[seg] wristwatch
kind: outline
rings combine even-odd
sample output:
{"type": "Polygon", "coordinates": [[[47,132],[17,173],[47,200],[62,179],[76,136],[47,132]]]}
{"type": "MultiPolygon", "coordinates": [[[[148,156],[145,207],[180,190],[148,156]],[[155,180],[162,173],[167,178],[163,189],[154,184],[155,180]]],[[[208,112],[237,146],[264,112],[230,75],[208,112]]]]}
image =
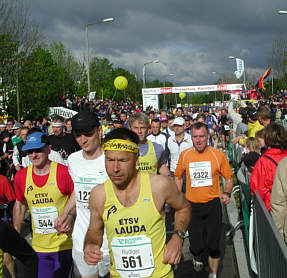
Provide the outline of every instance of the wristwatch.
{"type": "Polygon", "coordinates": [[[185,232],[180,230],[176,230],[175,232],[174,230],[174,234],[177,234],[183,241],[185,238],[186,233],[185,232]]]}

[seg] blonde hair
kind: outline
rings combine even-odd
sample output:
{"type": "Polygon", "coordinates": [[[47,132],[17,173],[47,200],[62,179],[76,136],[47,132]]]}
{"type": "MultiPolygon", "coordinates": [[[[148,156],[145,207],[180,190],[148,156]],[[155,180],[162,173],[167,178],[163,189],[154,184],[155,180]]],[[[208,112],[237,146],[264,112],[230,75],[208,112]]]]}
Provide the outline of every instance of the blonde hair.
{"type": "Polygon", "coordinates": [[[257,139],[253,137],[250,137],[246,139],[246,144],[245,142],[247,149],[248,147],[249,151],[254,152],[258,152],[256,153],[260,154],[260,147],[258,139],[257,139]]]}

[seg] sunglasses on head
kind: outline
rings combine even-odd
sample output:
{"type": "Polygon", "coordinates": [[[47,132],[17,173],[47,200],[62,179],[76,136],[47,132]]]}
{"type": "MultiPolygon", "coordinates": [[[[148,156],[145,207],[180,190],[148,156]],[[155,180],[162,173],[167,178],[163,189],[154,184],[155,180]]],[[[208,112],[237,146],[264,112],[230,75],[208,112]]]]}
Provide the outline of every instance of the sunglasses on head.
{"type": "Polygon", "coordinates": [[[43,148],[37,148],[39,149],[35,149],[27,150],[26,152],[28,155],[34,153],[39,153],[43,152],[43,148]]]}

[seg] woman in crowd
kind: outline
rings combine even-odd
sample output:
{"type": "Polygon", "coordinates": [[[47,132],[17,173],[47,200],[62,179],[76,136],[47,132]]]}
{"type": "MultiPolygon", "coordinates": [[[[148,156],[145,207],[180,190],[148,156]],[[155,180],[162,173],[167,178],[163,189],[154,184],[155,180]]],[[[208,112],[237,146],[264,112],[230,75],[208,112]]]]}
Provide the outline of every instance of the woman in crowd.
{"type": "Polygon", "coordinates": [[[280,160],[287,156],[287,133],[283,126],[274,123],[270,123],[265,129],[264,134],[264,141],[267,147],[267,149],[257,162],[253,170],[250,180],[251,194],[256,190],[259,194],[267,207],[268,211],[270,211],[270,201],[272,189],[274,178],[278,163],[280,162],[280,160]]]}

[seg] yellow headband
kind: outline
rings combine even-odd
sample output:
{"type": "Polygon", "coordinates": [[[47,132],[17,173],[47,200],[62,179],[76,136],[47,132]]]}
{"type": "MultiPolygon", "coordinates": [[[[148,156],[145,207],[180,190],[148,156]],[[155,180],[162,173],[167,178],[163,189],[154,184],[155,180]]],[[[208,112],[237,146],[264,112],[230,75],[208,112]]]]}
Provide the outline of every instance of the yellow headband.
{"type": "Polygon", "coordinates": [[[119,139],[113,139],[103,144],[103,147],[104,151],[110,150],[113,151],[119,151],[132,152],[137,154],[139,153],[139,149],[137,145],[133,142],[127,140],[119,139]]]}

